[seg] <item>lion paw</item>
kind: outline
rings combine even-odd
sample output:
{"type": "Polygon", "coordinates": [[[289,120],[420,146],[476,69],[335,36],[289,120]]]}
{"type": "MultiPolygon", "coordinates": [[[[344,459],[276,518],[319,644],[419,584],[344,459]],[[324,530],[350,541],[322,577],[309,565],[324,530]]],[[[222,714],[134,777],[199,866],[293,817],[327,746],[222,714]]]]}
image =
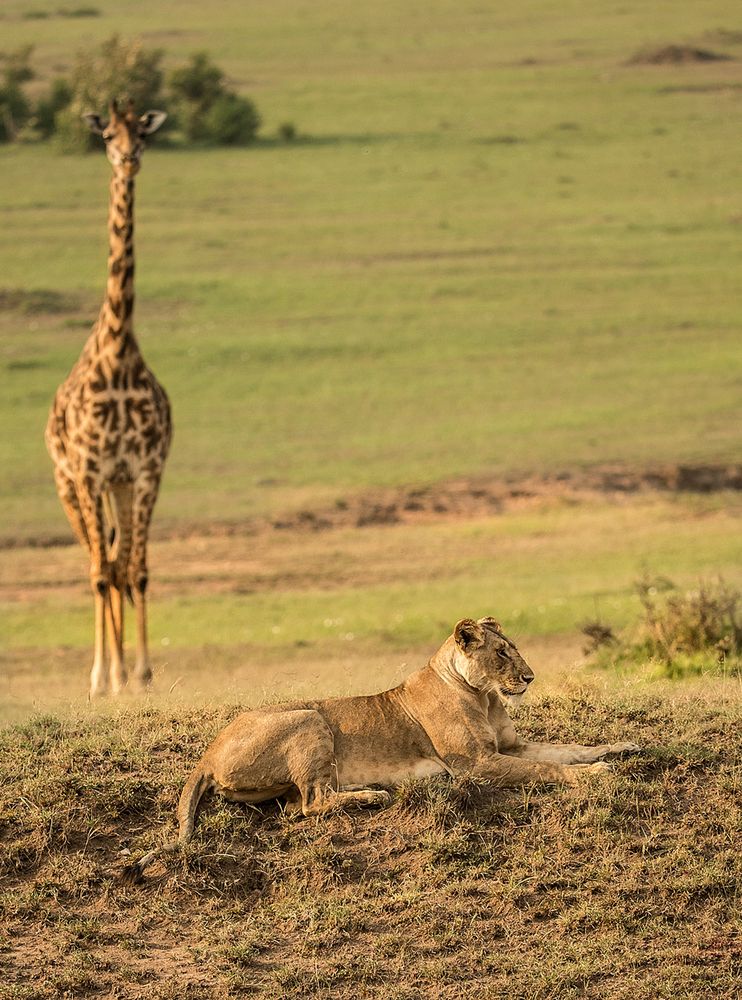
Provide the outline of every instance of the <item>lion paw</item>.
{"type": "Polygon", "coordinates": [[[640,752],[642,748],[637,744],[629,742],[612,744],[607,752],[611,754],[629,752],[631,753],[640,752]]]}
{"type": "Polygon", "coordinates": [[[568,766],[567,770],[568,774],[567,781],[571,784],[579,784],[587,775],[601,773],[610,773],[612,769],[611,765],[602,761],[589,764],[577,764],[568,766]]]}
{"type": "Polygon", "coordinates": [[[365,801],[366,805],[373,807],[383,808],[387,806],[391,803],[392,797],[388,791],[382,790],[377,791],[371,791],[367,793],[367,797],[365,801]]]}

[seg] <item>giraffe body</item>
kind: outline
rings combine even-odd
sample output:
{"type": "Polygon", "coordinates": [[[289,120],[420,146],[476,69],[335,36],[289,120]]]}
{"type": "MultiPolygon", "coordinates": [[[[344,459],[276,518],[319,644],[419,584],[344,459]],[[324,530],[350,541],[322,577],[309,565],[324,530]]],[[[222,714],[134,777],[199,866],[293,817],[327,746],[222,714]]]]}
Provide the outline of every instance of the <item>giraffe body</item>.
{"type": "Polygon", "coordinates": [[[134,177],[138,170],[144,135],[156,130],[165,118],[161,112],[150,112],[138,119],[131,108],[121,114],[113,103],[110,122],[103,124],[97,116],[86,116],[94,131],[102,133],[113,169],[109,215],[109,251],[106,295],[96,324],[76,364],[55,395],[47,424],[45,440],[54,465],[57,492],[77,540],[88,549],[95,606],[95,654],[91,678],[91,696],[104,694],[109,686],[117,694],[127,682],[123,652],[124,596],[132,598],[137,614],[137,652],[134,677],[140,686],[147,686],[151,677],[147,645],[146,607],[148,531],[173,430],[167,395],[145,363],[133,333],[134,273],[133,233],[134,177]]]}

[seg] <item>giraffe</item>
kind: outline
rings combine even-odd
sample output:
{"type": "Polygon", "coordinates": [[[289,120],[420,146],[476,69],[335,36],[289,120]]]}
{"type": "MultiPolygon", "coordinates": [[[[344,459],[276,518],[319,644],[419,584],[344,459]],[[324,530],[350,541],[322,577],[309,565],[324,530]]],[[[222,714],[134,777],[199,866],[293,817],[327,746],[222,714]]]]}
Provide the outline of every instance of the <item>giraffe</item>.
{"type": "Polygon", "coordinates": [[[93,133],[102,135],[113,171],[110,187],[108,278],[100,314],[76,364],[55,395],[46,427],[45,442],[54,465],[56,490],[77,541],[88,550],[95,614],[94,656],[90,682],[90,697],[121,691],[128,682],[123,650],[125,596],[133,602],[137,621],[137,647],[133,679],[141,690],[152,680],[147,641],[147,543],[149,528],[172,432],[169,400],[144,361],[133,332],[134,276],[133,230],[134,184],[146,136],[156,131],[167,117],[163,111],[150,111],[137,118],[131,101],[124,110],[113,101],[108,123],[95,114],[83,115],[93,133]]]}

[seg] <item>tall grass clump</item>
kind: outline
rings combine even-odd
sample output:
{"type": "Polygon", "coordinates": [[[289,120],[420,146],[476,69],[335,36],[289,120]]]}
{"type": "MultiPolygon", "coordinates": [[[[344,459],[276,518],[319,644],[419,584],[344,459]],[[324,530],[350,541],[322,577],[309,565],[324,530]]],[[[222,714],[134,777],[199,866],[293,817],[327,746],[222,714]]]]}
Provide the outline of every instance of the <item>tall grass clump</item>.
{"type": "Polygon", "coordinates": [[[701,581],[695,589],[685,591],[666,578],[644,578],[635,585],[643,613],[637,626],[616,637],[609,626],[591,622],[582,629],[593,645],[596,662],[604,667],[627,667],[655,663],[663,675],[671,678],[709,672],[726,673],[742,673],[742,627],[740,623],[741,593],[721,579],[701,581]]]}

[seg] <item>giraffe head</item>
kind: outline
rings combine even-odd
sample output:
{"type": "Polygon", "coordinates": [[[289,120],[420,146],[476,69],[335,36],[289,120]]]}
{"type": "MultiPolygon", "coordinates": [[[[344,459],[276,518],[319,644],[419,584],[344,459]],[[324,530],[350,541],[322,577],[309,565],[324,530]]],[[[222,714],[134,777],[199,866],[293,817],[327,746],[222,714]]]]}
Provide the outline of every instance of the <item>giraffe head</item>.
{"type": "Polygon", "coordinates": [[[152,134],[161,126],[167,117],[165,112],[151,110],[138,117],[134,111],[133,102],[129,101],[128,106],[122,111],[115,100],[110,104],[110,119],[104,122],[97,114],[84,114],[83,118],[94,133],[102,136],[106,144],[106,154],[115,171],[131,178],[139,171],[145,136],[152,134]]]}

